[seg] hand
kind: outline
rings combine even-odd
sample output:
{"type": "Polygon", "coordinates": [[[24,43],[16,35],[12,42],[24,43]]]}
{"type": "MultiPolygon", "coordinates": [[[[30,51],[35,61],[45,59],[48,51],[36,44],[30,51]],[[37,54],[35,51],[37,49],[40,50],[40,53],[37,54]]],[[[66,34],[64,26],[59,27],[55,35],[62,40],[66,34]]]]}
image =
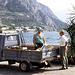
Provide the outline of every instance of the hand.
{"type": "Polygon", "coordinates": [[[35,46],[37,47],[36,43],[35,46]]]}
{"type": "Polygon", "coordinates": [[[64,49],[66,50],[67,49],[65,45],[64,49]]]}

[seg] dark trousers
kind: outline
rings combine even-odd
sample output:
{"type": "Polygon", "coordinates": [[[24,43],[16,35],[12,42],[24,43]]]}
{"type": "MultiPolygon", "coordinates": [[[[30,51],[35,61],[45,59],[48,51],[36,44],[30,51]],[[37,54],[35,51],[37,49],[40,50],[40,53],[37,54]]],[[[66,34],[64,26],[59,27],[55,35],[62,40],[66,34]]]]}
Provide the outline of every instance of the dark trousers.
{"type": "Polygon", "coordinates": [[[35,46],[35,49],[41,48],[43,45],[42,43],[36,43],[37,46],[35,46]]]}
{"type": "Polygon", "coordinates": [[[60,57],[62,68],[68,68],[68,61],[67,54],[67,50],[64,50],[64,46],[62,47],[60,47],[59,54],[60,52],[60,57]]]}

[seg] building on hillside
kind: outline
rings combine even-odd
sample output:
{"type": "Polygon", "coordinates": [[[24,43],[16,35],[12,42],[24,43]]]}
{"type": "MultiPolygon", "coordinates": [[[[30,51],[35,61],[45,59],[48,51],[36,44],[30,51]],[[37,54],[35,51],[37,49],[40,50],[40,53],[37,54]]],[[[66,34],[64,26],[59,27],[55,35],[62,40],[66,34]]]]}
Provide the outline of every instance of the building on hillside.
{"type": "Polygon", "coordinates": [[[24,30],[20,27],[15,27],[16,31],[22,31],[24,30]]]}
{"type": "Polygon", "coordinates": [[[2,31],[2,33],[17,33],[17,31],[15,30],[9,30],[5,31],[2,31]]]}
{"type": "Polygon", "coordinates": [[[2,31],[7,30],[10,28],[8,27],[2,27],[2,31]]]}
{"type": "Polygon", "coordinates": [[[35,32],[35,29],[31,29],[28,27],[24,27],[24,30],[26,30],[26,32],[35,32]]]}

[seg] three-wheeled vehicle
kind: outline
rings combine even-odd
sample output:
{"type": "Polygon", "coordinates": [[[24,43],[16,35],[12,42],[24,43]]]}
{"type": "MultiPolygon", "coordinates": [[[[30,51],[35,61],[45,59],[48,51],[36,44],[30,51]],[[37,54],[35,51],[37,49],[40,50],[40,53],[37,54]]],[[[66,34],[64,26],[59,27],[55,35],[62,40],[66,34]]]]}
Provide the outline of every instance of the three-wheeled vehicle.
{"type": "Polygon", "coordinates": [[[21,71],[27,71],[33,66],[42,66],[44,64],[45,65],[49,65],[49,61],[52,61],[55,57],[56,56],[58,55],[58,50],[59,46],[54,46],[54,48],[50,45],[45,45],[41,48],[36,50],[35,49],[34,45],[30,44],[20,44],[22,37],[21,39],[19,33],[16,33],[12,34],[14,33],[9,34],[5,34],[1,33],[0,36],[0,61],[8,61],[8,63],[9,65],[14,64],[16,63],[14,62],[18,62],[19,64],[19,68],[20,66],[21,71]]]}

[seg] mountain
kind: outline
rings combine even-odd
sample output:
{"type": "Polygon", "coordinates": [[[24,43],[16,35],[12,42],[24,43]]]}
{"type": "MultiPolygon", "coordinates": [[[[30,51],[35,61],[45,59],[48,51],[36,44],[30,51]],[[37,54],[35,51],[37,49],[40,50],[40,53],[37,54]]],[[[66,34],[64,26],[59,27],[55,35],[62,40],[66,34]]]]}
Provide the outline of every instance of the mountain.
{"type": "Polygon", "coordinates": [[[39,3],[35,0],[0,0],[0,17],[2,21],[2,23],[8,25],[15,24],[16,28],[18,26],[30,26],[28,27],[33,28],[37,26],[40,26],[44,29],[42,30],[51,31],[58,31],[62,28],[65,28],[66,26],[66,24],[57,18],[53,12],[52,12],[50,8],[40,3],[39,3]]]}

